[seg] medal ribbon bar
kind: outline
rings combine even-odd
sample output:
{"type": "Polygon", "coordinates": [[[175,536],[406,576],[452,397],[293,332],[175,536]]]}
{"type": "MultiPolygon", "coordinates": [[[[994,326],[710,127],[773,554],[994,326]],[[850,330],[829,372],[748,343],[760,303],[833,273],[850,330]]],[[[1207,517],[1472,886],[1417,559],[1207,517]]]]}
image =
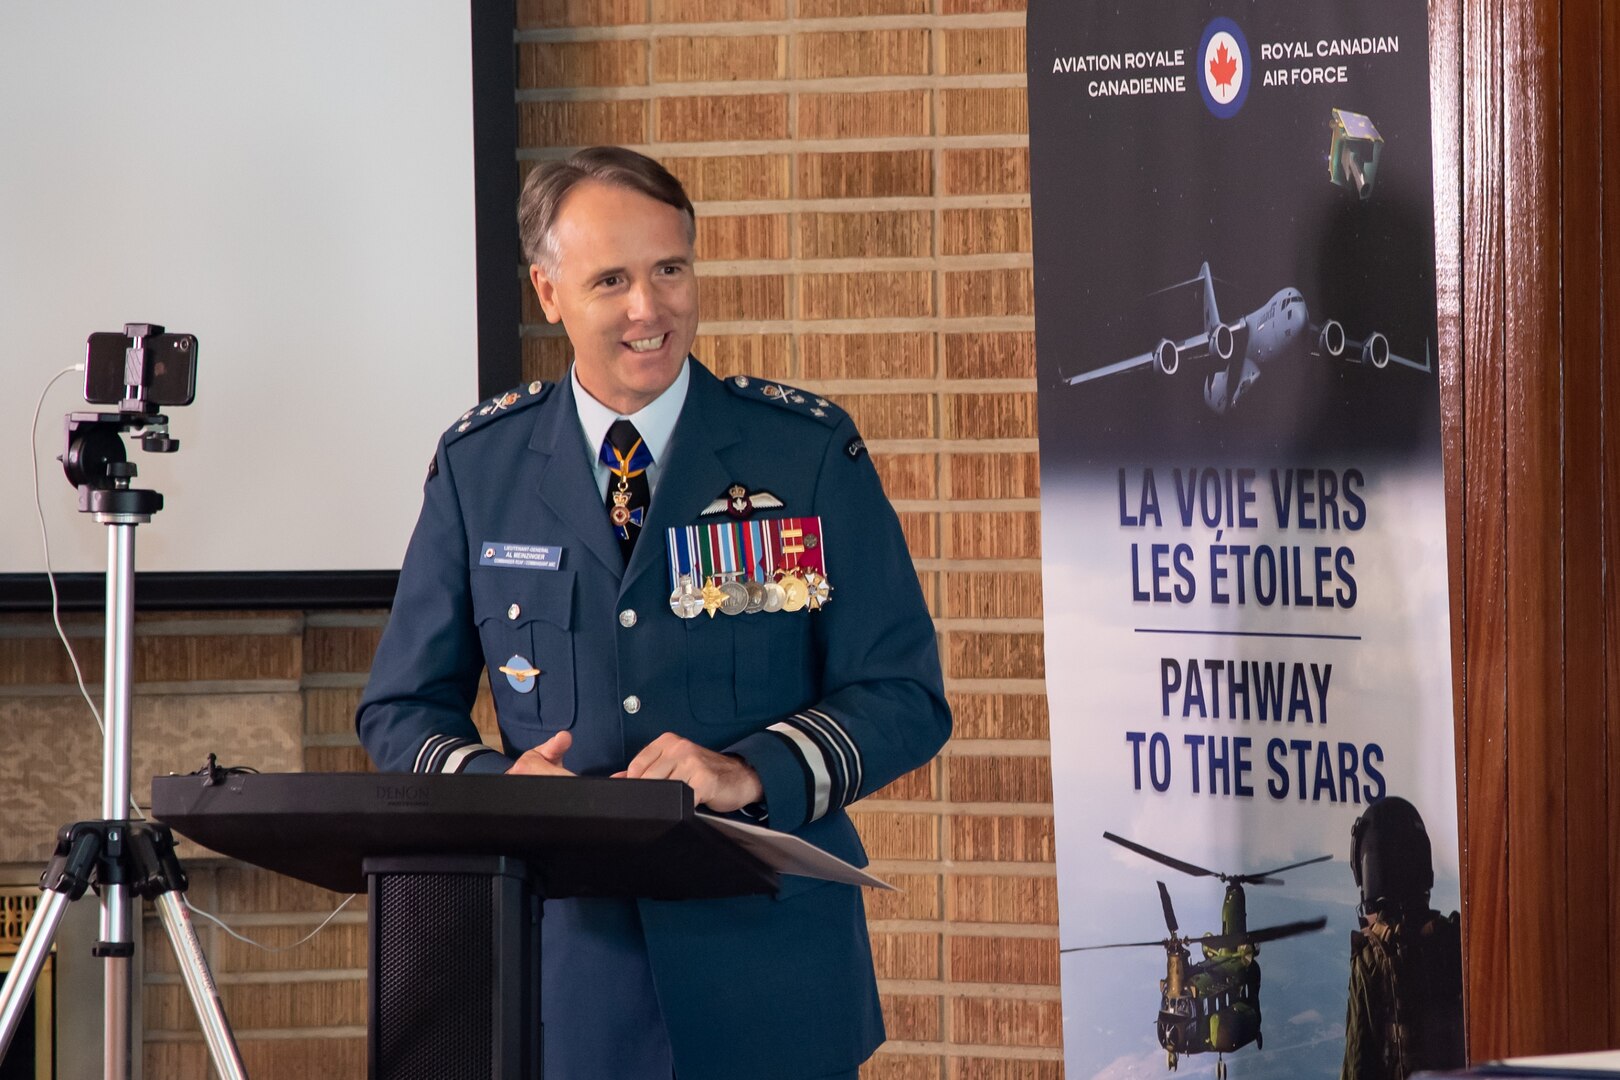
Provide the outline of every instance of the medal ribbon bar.
{"type": "Polygon", "coordinates": [[[672,527],[667,530],[668,560],[671,590],[679,590],[681,577],[688,576],[700,587],[711,578],[733,578],[740,582],[754,581],[764,584],[775,582],[779,570],[796,571],[801,575],[813,571],[826,577],[826,548],[820,517],[795,517],[672,527]]]}

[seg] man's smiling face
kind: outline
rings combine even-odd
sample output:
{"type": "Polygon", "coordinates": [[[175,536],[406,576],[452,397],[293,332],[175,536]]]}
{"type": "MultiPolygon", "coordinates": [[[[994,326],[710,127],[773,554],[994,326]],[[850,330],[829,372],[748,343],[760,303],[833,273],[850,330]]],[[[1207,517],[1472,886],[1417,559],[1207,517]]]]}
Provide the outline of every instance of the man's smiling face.
{"type": "Polygon", "coordinates": [[[548,322],[561,322],[575,351],[575,377],[591,396],[622,415],[632,414],[651,402],[674,382],[695,338],[698,321],[698,294],[689,219],[681,210],[628,188],[587,179],[574,186],[564,198],[551,232],[551,266],[531,265],[531,279],[548,322]]]}

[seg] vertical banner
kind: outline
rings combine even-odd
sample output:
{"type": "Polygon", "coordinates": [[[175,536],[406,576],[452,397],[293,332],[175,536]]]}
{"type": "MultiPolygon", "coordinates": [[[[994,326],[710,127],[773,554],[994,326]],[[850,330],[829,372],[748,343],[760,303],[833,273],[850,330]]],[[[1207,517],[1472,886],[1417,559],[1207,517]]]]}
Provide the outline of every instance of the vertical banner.
{"type": "Polygon", "coordinates": [[[1030,0],[1028,51],[1043,523],[1043,564],[1067,1077],[1382,1077],[1462,1062],[1458,862],[1445,515],[1440,437],[1426,6],[1417,0],[1030,0]]]}

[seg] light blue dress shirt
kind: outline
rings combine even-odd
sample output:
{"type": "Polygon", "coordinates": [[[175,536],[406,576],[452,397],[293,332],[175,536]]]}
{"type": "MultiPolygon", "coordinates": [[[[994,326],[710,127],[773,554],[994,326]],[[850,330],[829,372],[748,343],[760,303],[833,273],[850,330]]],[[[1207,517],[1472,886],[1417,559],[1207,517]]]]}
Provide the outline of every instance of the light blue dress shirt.
{"type": "Polygon", "coordinates": [[[677,378],[661,395],[635,413],[624,417],[595,399],[581,384],[575,371],[571,370],[573,394],[587,452],[599,492],[605,502],[611,471],[600,459],[600,451],[611,425],[620,418],[627,419],[634,425],[652,456],[653,464],[647,468],[649,495],[656,490],[668,446],[685,400],[690,379],[690,358],[684,360],[677,378]]]}

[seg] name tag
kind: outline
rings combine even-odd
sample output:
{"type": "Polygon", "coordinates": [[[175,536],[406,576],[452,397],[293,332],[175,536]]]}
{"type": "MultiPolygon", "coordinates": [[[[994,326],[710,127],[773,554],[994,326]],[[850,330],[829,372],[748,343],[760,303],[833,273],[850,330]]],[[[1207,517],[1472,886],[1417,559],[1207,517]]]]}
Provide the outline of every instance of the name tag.
{"type": "Polygon", "coordinates": [[[535,570],[559,570],[562,548],[557,546],[527,545],[485,541],[481,546],[479,565],[508,567],[535,570]]]}

